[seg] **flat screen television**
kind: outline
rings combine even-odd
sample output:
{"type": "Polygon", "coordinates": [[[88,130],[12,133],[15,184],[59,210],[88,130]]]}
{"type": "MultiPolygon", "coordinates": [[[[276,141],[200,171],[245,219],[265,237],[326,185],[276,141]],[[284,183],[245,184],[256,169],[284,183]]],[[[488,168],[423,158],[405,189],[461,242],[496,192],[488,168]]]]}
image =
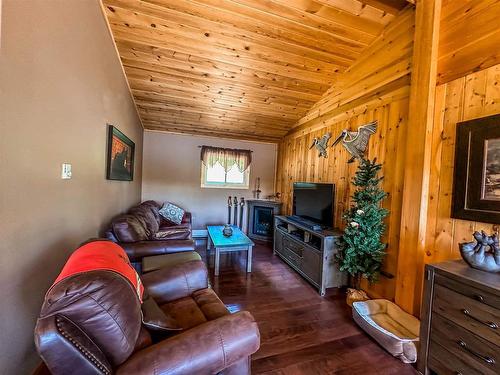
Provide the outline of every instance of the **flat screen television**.
{"type": "Polygon", "coordinates": [[[321,183],[314,183],[296,182],[293,186],[293,215],[298,216],[304,219],[312,221],[324,227],[329,228],[333,227],[333,207],[335,188],[335,184],[321,183]]]}

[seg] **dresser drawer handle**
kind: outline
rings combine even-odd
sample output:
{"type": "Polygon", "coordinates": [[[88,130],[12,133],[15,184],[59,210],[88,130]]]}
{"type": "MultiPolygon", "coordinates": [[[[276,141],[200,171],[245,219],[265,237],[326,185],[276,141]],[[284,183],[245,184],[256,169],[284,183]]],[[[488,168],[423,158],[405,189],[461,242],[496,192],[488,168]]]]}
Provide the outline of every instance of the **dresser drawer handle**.
{"type": "Polygon", "coordinates": [[[474,316],[466,309],[462,309],[463,314],[475,320],[480,323],[485,325],[492,329],[497,329],[498,327],[498,325],[497,324],[493,322],[483,321],[480,319],[474,316]]]}
{"type": "Polygon", "coordinates": [[[484,302],[484,298],[483,296],[479,294],[475,294],[474,297],[477,301],[484,302]]]}
{"type": "Polygon", "coordinates": [[[480,359],[489,364],[495,364],[495,360],[493,358],[486,356],[484,356],[480,354],[469,348],[467,344],[464,341],[460,340],[457,342],[459,346],[468,352],[480,359]]]}

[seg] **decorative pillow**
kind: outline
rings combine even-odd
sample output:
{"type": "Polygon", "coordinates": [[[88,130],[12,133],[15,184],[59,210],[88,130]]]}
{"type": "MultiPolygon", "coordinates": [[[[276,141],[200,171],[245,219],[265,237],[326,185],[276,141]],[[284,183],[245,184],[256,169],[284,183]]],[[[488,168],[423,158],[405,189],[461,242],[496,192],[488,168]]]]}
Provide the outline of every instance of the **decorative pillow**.
{"type": "Polygon", "coordinates": [[[176,330],[182,330],[182,327],[179,326],[175,319],[166,314],[158,305],[154,299],[148,296],[144,300],[141,307],[143,316],[142,320],[144,325],[151,330],[160,331],[167,330],[165,331],[176,330]]]}
{"type": "Polygon", "coordinates": [[[159,211],[159,213],[162,217],[171,222],[178,225],[181,224],[185,211],[181,208],[167,201],[159,211]]]}

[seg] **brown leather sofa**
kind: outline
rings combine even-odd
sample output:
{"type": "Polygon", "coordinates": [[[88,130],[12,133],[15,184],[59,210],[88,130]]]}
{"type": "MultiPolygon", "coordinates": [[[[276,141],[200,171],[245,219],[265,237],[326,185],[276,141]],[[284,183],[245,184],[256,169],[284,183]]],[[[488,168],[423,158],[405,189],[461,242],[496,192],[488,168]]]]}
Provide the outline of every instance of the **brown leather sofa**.
{"type": "Polygon", "coordinates": [[[136,269],[140,270],[141,265],[141,261],[143,257],[179,252],[186,251],[194,251],[195,245],[191,235],[191,214],[187,212],[184,216],[181,225],[176,225],[171,223],[166,220],[158,213],[163,204],[150,200],[133,207],[125,214],[119,215],[113,219],[110,226],[105,233],[105,237],[110,240],[117,243],[124,248],[130,260],[136,269]]]}
{"type": "Polygon", "coordinates": [[[233,375],[250,374],[250,355],[259,349],[260,337],[256,323],[249,312],[230,313],[208,284],[206,267],[202,261],[190,261],[174,268],[165,268],[147,274],[141,277],[145,290],[145,298],[152,298],[163,312],[174,318],[180,330],[159,332],[146,327],[144,317],[149,315],[141,304],[136,290],[128,280],[118,273],[103,269],[84,272],[62,279],[47,292],[35,330],[36,347],[46,366],[41,366],[36,373],[85,375],[90,374],[198,374],[228,374],[233,375]]]}

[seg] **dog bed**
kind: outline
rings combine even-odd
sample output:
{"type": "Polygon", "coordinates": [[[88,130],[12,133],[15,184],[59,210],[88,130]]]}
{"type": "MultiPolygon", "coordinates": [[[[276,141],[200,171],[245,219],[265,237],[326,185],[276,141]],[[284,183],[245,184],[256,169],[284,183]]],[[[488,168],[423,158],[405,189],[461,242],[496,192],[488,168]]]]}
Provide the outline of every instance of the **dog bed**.
{"type": "Polygon", "coordinates": [[[416,363],[417,355],[416,343],[419,339],[420,321],[404,311],[395,304],[387,300],[381,299],[353,302],[353,317],[357,324],[391,354],[405,363],[416,363]]]}

